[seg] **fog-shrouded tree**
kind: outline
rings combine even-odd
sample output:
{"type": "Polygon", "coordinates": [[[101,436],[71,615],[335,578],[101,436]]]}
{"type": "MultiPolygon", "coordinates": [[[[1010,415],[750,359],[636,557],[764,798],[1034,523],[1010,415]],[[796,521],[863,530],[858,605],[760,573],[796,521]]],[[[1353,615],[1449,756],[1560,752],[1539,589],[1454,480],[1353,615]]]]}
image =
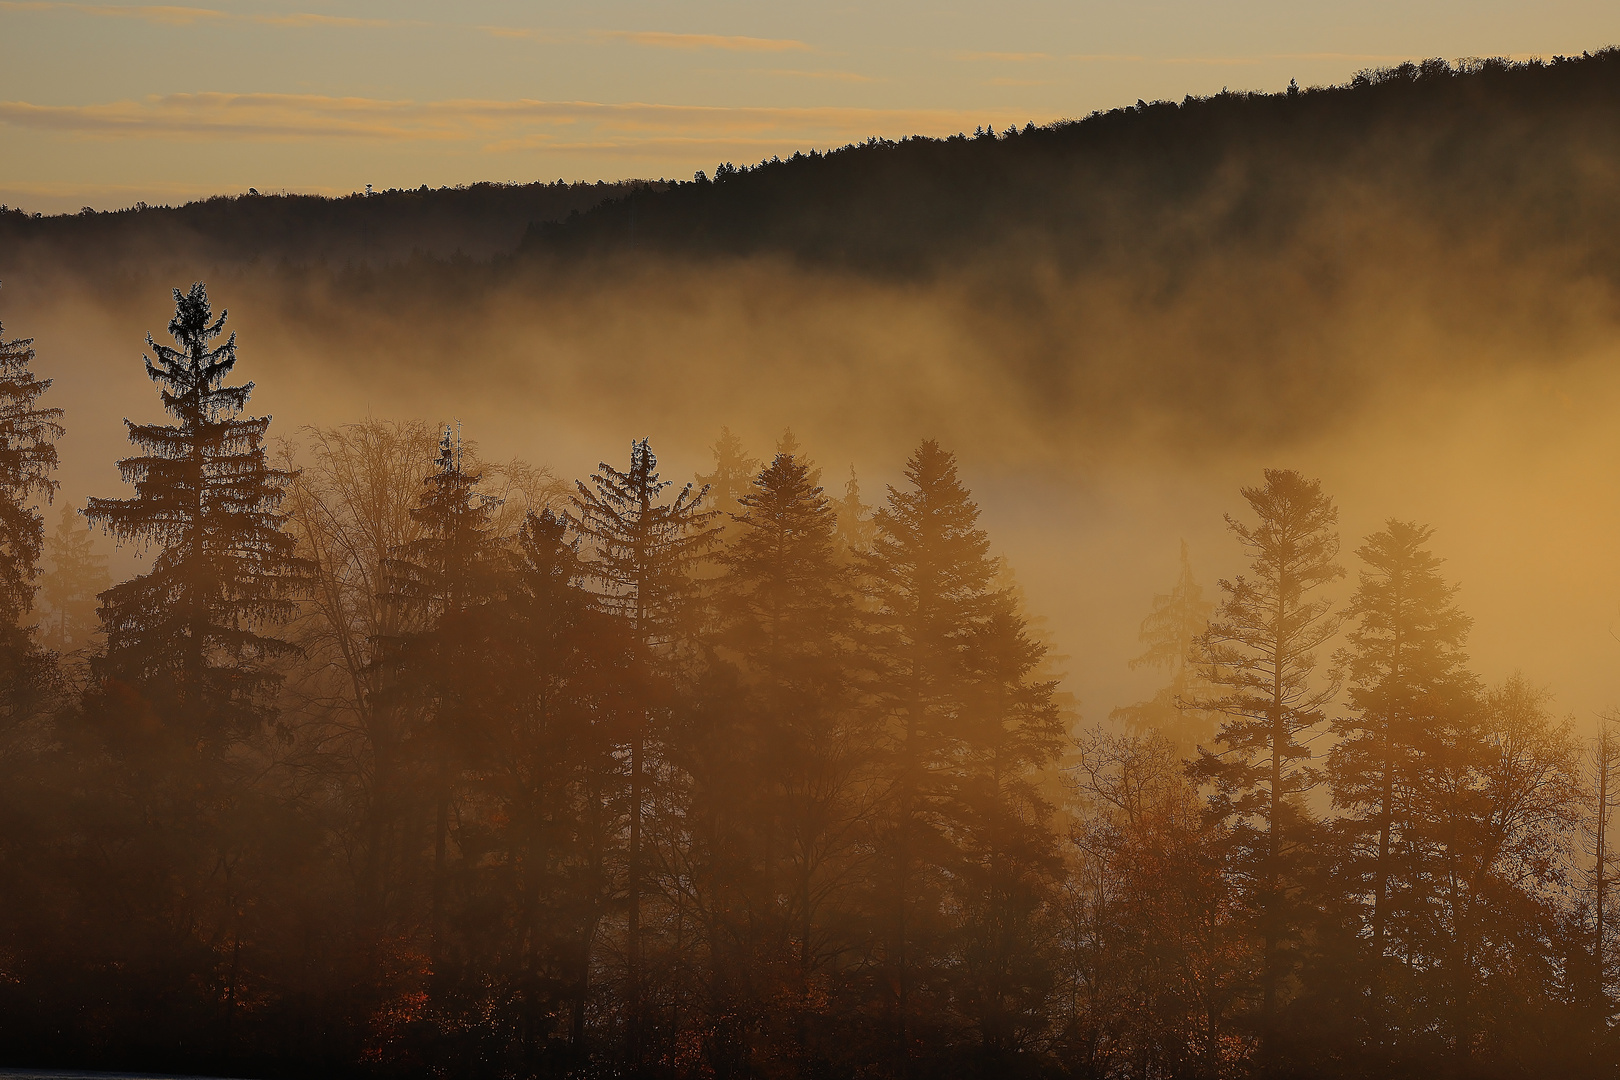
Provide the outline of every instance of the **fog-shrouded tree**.
{"type": "Polygon", "coordinates": [[[1486,1063],[1529,1072],[1544,1068],[1567,1074],[1581,1042],[1557,1046],[1558,1028],[1549,1024],[1570,1002],[1572,963],[1587,951],[1585,931],[1569,936],[1560,898],[1579,888],[1573,856],[1585,810],[1578,747],[1569,722],[1552,716],[1547,692],[1515,674],[1475,699],[1464,700],[1428,728],[1412,787],[1411,846],[1415,883],[1410,899],[1391,914],[1402,918],[1402,944],[1413,984],[1407,1009],[1420,1011],[1423,1034],[1442,1038],[1453,1070],[1467,1076],[1486,1063]]]}
{"type": "Polygon", "coordinates": [[[1253,1039],[1241,1026],[1241,1006],[1254,950],[1238,891],[1224,868],[1229,829],[1204,814],[1198,783],[1188,776],[1179,747],[1163,732],[1116,734],[1099,728],[1080,735],[1070,780],[1082,811],[1073,828],[1062,892],[1051,921],[1061,989],[1053,1007],[1054,1037],[1064,1060],[1080,1075],[1219,1076],[1236,1074],[1252,1053],[1253,1039]]]}
{"type": "Polygon", "coordinates": [[[291,475],[270,465],[263,441],[271,418],[242,416],[254,384],[225,385],[237,359],[235,334],[219,345],[227,313],[213,316],[204,284],[197,283],[186,294],[174,289],[176,312],[168,327],[176,346],[159,345],[148,334],[146,367],[174,424],[138,424],[125,420],[130,439],[143,453],[119,461],[120,475],[137,490],[130,499],[91,498],[84,514],[120,542],[158,550],[150,571],[102,593],[100,615],[107,643],[92,667],[107,693],[149,706],[174,736],[220,752],[232,738],[253,731],[272,714],[268,695],[282,680],[272,663],[298,652],[291,643],[268,632],[293,615],[293,597],[304,576],[280,509],[291,475]]]}
{"type": "Polygon", "coordinates": [[[719,558],[727,572],[721,583],[719,640],[740,666],[750,775],[732,780],[753,793],[751,831],[764,883],[753,917],[764,924],[755,936],[755,964],[780,970],[780,1016],[800,1065],[830,1057],[823,1007],[839,962],[859,940],[846,917],[851,872],[860,857],[864,773],[870,764],[870,713],[860,707],[857,650],[859,640],[851,567],[839,558],[833,505],[796,457],[779,453],[741,499],[731,542],[719,558]]]}
{"type": "Polygon", "coordinates": [[[1278,997],[1298,934],[1299,863],[1310,847],[1312,821],[1303,797],[1316,780],[1305,735],[1326,720],[1324,710],[1337,688],[1314,679],[1318,649],[1336,634],[1342,621],[1320,590],[1345,574],[1338,562],[1337,510],[1318,482],[1291,470],[1267,469],[1264,486],[1240,489],[1257,520],[1250,525],[1228,515],[1227,523],[1248,556],[1251,574],[1219,582],[1222,599],[1196,650],[1211,692],[1192,704],[1223,716],[1217,751],[1201,750],[1196,775],[1213,785],[1212,809],[1217,817],[1233,821],[1245,851],[1234,869],[1244,880],[1261,943],[1259,1026],[1262,1069],[1270,1069],[1275,1047],[1278,997]]]}
{"type": "Polygon", "coordinates": [[[1440,559],[1427,549],[1431,528],[1392,519],[1355,552],[1365,565],[1346,614],[1357,621],[1336,659],[1347,682],[1347,708],[1331,722],[1337,741],[1327,758],[1327,774],[1335,805],[1349,814],[1339,823],[1349,843],[1349,867],[1353,881],[1368,895],[1366,918],[1373,961],[1373,1008],[1380,1009],[1386,992],[1383,983],[1392,888],[1409,889],[1413,883],[1396,869],[1407,861],[1401,849],[1413,815],[1408,799],[1415,786],[1420,757],[1433,750],[1432,735],[1450,709],[1477,692],[1477,680],[1467,669],[1463,648],[1472,620],[1453,603],[1458,586],[1443,579],[1440,559]]]}
{"type": "Polygon", "coordinates": [[[871,545],[873,533],[872,514],[873,508],[862,500],[860,487],[855,468],[851,465],[849,476],[845,482],[843,495],[832,503],[837,519],[835,537],[841,558],[853,563],[857,554],[866,551],[871,545]]]}
{"type": "Polygon", "coordinates": [[[685,639],[691,627],[698,595],[691,570],[715,544],[714,512],[703,509],[704,491],[687,485],[665,502],[664,494],[673,484],[660,478],[648,439],[633,442],[627,471],[602,462],[588,485],[578,481],[567,520],[582,542],[582,554],[599,608],[624,621],[632,652],[628,677],[633,683],[623,735],[628,778],[624,898],[626,921],[623,955],[628,1052],[632,1062],[640,1062],[645,1046],[643,905],[647,898],[649,869],[644,842],[650,783],[662,758],[675,689],[671,678],[688,656],[685,639]]]}
{"type": "Polygon", "coordinates": [[[730,523],[731,516],[740,512],[740,498],[746,494],[761,463],[748,453],[741,440],[729,427],[724,427],[711,450],[714,460],[712,471],[707,474],[698,474],[695,479],[697,485],[708,492],[705,502],[705,508],[718,514],[717,521],[723,525],[730,523]]]}
{"type": "Polygon", "coordinates": [[[45,541],[45,553],[50,565],[41,580],[39,597],[42,609],[40,624],[42,644],[63,656],[92,647],[97,629],[97,598],[111,583],[105,554],[98,552],[93,531],[87,528],[81,515],[72,506],[64,506],[56,528],[45,541]]]}
{"type": "Polygon", "coordinates": [[[1128,663],[1132,670],[1147,668],[1166,672],[1169,681],[1150,700],[1114,709],[1110,718],[1142,733],[1157,729],[1167,735],[1185,755],[1193,754],[1200,745],[1208,745],[1214,733],[1213,716],[1193,704],[1206,695],[1200,669],[1189,660],[1193,647],[1207,628],[1214,606],[1193,574],[1188,545],[1183,539],[1180,550],[1180,571],[1170,592],[1154,595],[1150,612],[1141,623],[1137,639],[1146,649],[1128,663]]]}
{"type": "Polygon", "coordinates": [[[410,737],[415,756],[427,766],[426,782],[433,793],[434,811],[429,927],[429,963],[438,1002],[443,1007],[455,964],[448,943],[447,913],[451,900],[452,814],[462,773],[482,766],[493,751],[490,729],[498,693],[494,646],[502,634],[495,613],[502,569],[499,539],[491,522],[495,502],[480,491],[481,474],[469,469],[461,443],[446,426],[433,467],[424,480],[419,503],[409,512],[418,529],[418,536],[394,550],[384,565],[392,600],[407,612],[408,630],[388,646],[382,661],[398,673],[389,680],[389,692],[414,701],[421,720],[410,737]]]}
{"type": "MultiPolygon", "coordinates": [[[[109,994],[172,1002],[175,1010],[203,1008],[208,1021],[191,1034],[228,1058],[238,1020],[264,986],[272,953],[258,947],[268,913],[249,901],[294,833],[289,810],[260,783],[270,745],[261,737],[278,711],[274,694],[298,649],[277,632],[292,613],[304,573],[280,508],[290,476],[268,463],[264,441],[270,418],[241,415],[254,385],[226,385],[237,358],[234,334],[220,344],[226,313],[213,314],[202,283],[175,297],[172,348],[147,339],[146,370],[174,424],[125,424],[141,454],[119,461],[121,475],[136,488],[132,499],[92,498],[84,514],[116,539],[156,553],[148,571],[101,593],[100,619],[106,642],[92,661],[82,714],[104,750],[96,787],[85,792],[86,811],[115,815],[125,822],[118,845],[95,851],[96,875],[81,892],[81,902],[121,913],[109,994]]],[[[154,1020],[154,1038],[185,1038],[172,1013],[154,1020]]]]}
{"type": "Polygon", "coordinates": [[[1056,757],[1062,734],[1049,683],[1031,677],[1043,657],[998,579],[1001,570],[952,455],[929,439],[907,461],[904,486],[888,488],[888,501],[875,514],[873,544],[859,564],[871,611],[868,652],[876,666],[872,688],[883,726],[879,743],[880,804],[874,815],[875,866],[871,883],[896,1068],[908,1072],[921,1048],[936,1041],[952,1008],[966,1016],[990,1067],[1005,1067],[1005,1055],[1017,1050],[1046,975],[1028,948],[1030,923],[1057,866],[1048,808],[1031,775],[1056,757]]]}
{"type": "Polygon", "coordinates": [[[485,916],[500,902],[504,934],[492,957],[484,958],[486,998],[494,997],[495,1008],[484,1008],[486,1025],[501,1033],[506,1016],[515,1016],[521,1066],[532,1072],[557,1061],[556,1044],[566,1047],[565,1064],[582,1065],[592,985],[593,946],[614,899],[609,862],[617,852],[623,799],[614,717],[621,704],[628,653],[622,622],[599,610],[584,587],[586,572],[564,518],[550,509],[528,512],[507,554],[498,636],[488,643],[497,656],[491,755],[478,777],[482,795],[494,807],[484,815],[480,870],[484,882],[467,907],[485,916]]]}

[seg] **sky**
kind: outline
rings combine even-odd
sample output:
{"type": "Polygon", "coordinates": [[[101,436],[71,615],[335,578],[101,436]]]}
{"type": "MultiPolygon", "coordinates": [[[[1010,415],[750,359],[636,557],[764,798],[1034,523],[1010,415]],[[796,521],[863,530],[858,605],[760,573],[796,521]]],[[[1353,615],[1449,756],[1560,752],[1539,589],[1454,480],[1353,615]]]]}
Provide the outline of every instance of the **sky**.
{"type": "Polygon", "coordinates": [[[210,194],[286,190],[323,193],[478,182],[683,177],[726,160],[739,164],[881,136],[944,135],[986,124],[1044,123],[1122,104],[1220,92],[1343,83],[1357,71],[1412,59],[1575,54],[1620,42],[1620,4],[1587,0],[1326,3],[1037,0],[930,3],[569,2],[544,4],[475,0],[454,4],[287,1],[199,6],[0,0],[0,203],[45,213],[177,202],[210,194]]]}

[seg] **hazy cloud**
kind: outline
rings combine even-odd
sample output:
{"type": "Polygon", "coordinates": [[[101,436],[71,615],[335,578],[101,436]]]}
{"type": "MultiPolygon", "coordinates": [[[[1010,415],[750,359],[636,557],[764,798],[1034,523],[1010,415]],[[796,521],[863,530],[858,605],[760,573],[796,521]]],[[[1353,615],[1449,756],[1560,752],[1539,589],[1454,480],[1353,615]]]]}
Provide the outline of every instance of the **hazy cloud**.
{"type": "Polygon", "coordinates": [[[839,107],[719,107],[632,103],[466,100],[423,102],[315,95],[196,93],[87,105],[42,105],[25,102],[0,102],[0,123],[85,137],[233,138],[257,140],[360,138],[399,141],[477,141],[496,152],[545,146],[554,148],[617,147],[754,138],[775,146],[788,139],[812,144],[841,144],[874,135],[945,134],[967,129],[984,116],[948,110],[891,110],[839,107]]]}
{"type": "Polygon", "coordinates": [[[203,8],[165,5],[103,5],[41,0],[0,0],[0,10],[21,11],[60,11],[93,16],[132,19],[161,25],[184,26],[201,24],[238,22],[279,27],[313,27],[370,28],[405,24],[392,20],[367,19],[306,13],[272,14],[243,14],[203,8]]]}
{"type": "Polygon", "coordinates": [[[951,55],[953,59],[964,61],[1033,62],[1053,59],[1050,53],[1038,52],[957,52],[951,55]]]}
{"type": "Polygon", "coordinates": [[[772,39],[742,36],[641,31],[597,30],[589,35],[597,40],[626,42],[648,47],[684,50],[714,50],[752,52],[811,52],[813,48],[805,42],[788,39],[772,39]]]}
{"type": "Polygon", "coordinates": [[[890,80],[853,72],[838,70],[767,69],[751,69],[750,73],[766,75],[861,83],[885,82],[890,80]]]}

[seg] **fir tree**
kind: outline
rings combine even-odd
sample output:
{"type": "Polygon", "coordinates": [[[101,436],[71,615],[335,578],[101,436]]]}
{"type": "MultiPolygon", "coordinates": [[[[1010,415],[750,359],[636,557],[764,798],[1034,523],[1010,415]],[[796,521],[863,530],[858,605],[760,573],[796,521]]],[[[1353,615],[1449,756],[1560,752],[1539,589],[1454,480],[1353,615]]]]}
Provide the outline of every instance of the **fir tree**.
{"type": "Polygon", "coordinates": [[[174,289],[177,311],[168,328],[178,347],[158,345],[148,334],[146,369],[176,425],[126,423],[131,441],[145,453],[118,462],[123,479],[137,488],[132,500],[91,498],[85,514],[119,541],[160,547],[151,571],[102,593],[100,614],[107,648],[92,668],[107,687],[126,687],[157,707],[167,723],[218,750],[230,736],[256,728],[271,712],[263,697],[281,680],[269,662],[298,651],[286,641],[258,632],[287,620],[301,575],[293,538],[282,530],[284,516],[278,512],[290,474],[270,467],[263,443],[270,419],[240,416],[254,385],[224,385],[237,359],[234,333],[219,347],[210,344],[222,334],[226,313],[213,317],[203,283],[184,294],[174,289]]]}
{"type": "Polygon", "coordinates": [[[93,533],[86,529],[78,512],[64,505],[56,531],[46,540],[46,554],[51,566],[41,581],[40,597],[44,613],[41,619],[42,640],[47,647],[62,655],[85,648],[97,630],[97,596],[110,585],[106,556],[97,552],[93,533]]]}
{"type": "Polygon", "coordinates": [[[1316,482],[1290,470],[1265,470],[1266,486],[1241,490],[1259,520],[1251,527],[1227,515],[1227,523],[1251,559],[1252,576],[1219,582],[1224,599],[1197,647],[1214,693],[1196,705],[1227,717],[1218,734],[1221,752],[1200,751],[1197,774],[1215,785],[1213,808],[1219,817],[1235,819],[1251,840],[1246,867],[1263,944],[1260,1023],[1263,1068],[1269,1068],[1275,1048],[1274,1021],[1293,923],[1289,908],[1298,891],[1297,874],[1291,872],[1304,847],[1308,814],[1301,797],[1314,783],[1309,746],[1300,737],[1325,719],[1323,711],[1337,687],[1312,685],[1316,650],[1336,633],[1341,620],[1317,591],[1345,573],[1338,563],[1337,510],[1316,482]]]}
{"type": "Polygon", "coordinates": [[[589,487],[579,481],[568,522],[586,545],[586,565],[597,586],[598,606],[624,620],[633,649],[632,664],[641,703],[631,705],[626,747],[629,773],[625,960],[630,1060],[639,1063],[644,1047],[644,973],[642,909],[648,884],[643,835],[651,761],[661,753],[655,716],[667,715],[670,693],[666,676],[675,668],[696,593],[691,570],[713,544],[715,530],[708,525],[714,512],[701,509],[706,492],[686,484],[669,503],[658,501],[673,482],[661,480],[647,439],[632,444],[629,468],[624,472],[602,462],[589,487]]]}

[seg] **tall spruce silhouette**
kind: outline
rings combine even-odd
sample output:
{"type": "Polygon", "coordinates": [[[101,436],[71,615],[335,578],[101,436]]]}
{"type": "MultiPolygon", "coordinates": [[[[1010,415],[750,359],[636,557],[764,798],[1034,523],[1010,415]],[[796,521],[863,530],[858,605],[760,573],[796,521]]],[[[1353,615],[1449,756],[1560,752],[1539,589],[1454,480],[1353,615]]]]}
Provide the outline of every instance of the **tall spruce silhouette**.
{"type": "Polygon", "coordinates": [[[659,501],[672,482],[661,480],[648,439],[633,442],[628,470],[622,471],[602,462],[589,485],[578,481],[568,522],[583,541],[583,557],[595,584],[598,606],[626,621],[635,652],[633,663],[640,693],[628,719],[626,752],[629,776],[625,967],[629,1049],[632,1062],[639,1062],[644,1047],[642,907],[648,885],[643,819],[647,808],[650,757],[659,756],[660,728],[654,718],[667,714],[669,695],[667,676],[677,660],[682,629],[696,595],[691,568],[713,546],[716,530],[708,524],[715,512],[701,509],[706,490],[687,484],[668,502],[659,501]]]}
{"type": "Polygon", "coordinates": [[[482,475],[465,469],[463,446],[447,425],[418,505],[410,513],[421,533],[389,557],[384,567],[394,600],[409,614],[408,623],[418,629],[401,637],[384,661],[399,668],[391,692],[413,696],[427,721],[418,747],[428,765],[434,798],[433,869],[430,906],[430,960],[436,988],[444,989],[451,811],[458,774],[486,755],[491,745],[485,730],[497,692],[490,665],[495,627],[491,608],[497,593],[498,541],[490,525],[493,502],[478,491],[482,475]]]}
{"type": "Polygon", "coordinates": [[[237,360],[235,333],[219,346],[211,345],[224,331],[225,310],[214,318],[203,283],[175,292],[176,312],[168,328],[178,347],[160,345],[147,335],[146,369],[175,425],[126,423],[131,441],[145,452],[117,463],[124,480],[137,488],[134,499],[91,498],[84,514],[119,541],[160,548],[150,571],[100,594],[106,650],[92,668],[104,683],[134,690],[183,734],[217,750],[226,739],[262,723],[271,711],[264,695],[281,681],[270,662],[298,651],[288,641],[260,632],[287,620],[302,576],[293,537],[284,532],[280,508],[290,473],[270,467],[263,443],[271,418],[241,416],[255,384],[224,385],[237,360]]]}
{"type": "MultiPolygon", "coordinates": [[[[958,477],[955,457],[928,439],[912,454],[905,467],[906,487],[889,486],[887,502],[875,515],[872,549],[859,557],[872,611],[870,653],[878,667],[874,688],[885,722],[882,750],[885,791],[876,827],[882,869],[874,886],[883,943],[884,982],[892,988],[887,1004],[901,1073],[913,1069],[913,1054],[943,1014],[943,1000],[919,1002],[918,991],[942,987],[943,942],[952,932],[947,894],[969,853],[954,846],[970,831],[985,839],[978,813],[961,800],[976,783],[989,730],[972,730],[983,717],[974,708],[1000,679],[980,680],[989,671],[974,669],[1022,627],[1007,621],[1006,596],[995,587],[1000,562],[989,554],[989,537],[978,525],[979,510],[958,477]]],[[[1028,672],[1026,655],[1011,660],[1015,682],[1028,672]]]]}
{"type": "Polygon", "coordinates": [[[1289,872],[1303,849],[1308,812],[1301,799],[1316,779],[1308,766],[1311,750],[1300,736],[1325,720],[1324,710],[1337,688],[1312,684],[1317,649],[1335,635],[1341,620],[1318,590],[1345,573],[1338,563],[1337,509],[1318,483],[1290,470],[1267,469],[1264,486],[1240,489],[1258,519],[1252,527],[1227,515],[1226,522],[1250,558],[1252,575],[1219,582],[1223,599],[1198,648],[1213,693],[1196,705],[1226,717],[1218,733],[1221,751],[1200,750],[1196,774],[1216,787],[1212,804],[1217,816],[1234,818],[1251,839],[1243,873],[1250,879],[1263,946],[1260,1019],[1261,1069],[1270,1069],[1275,1051],[1277,999],[1287,961],[1282,950],[1294,930],[1287,909],[1297,893],[1297,880],[1289,872]]]}

